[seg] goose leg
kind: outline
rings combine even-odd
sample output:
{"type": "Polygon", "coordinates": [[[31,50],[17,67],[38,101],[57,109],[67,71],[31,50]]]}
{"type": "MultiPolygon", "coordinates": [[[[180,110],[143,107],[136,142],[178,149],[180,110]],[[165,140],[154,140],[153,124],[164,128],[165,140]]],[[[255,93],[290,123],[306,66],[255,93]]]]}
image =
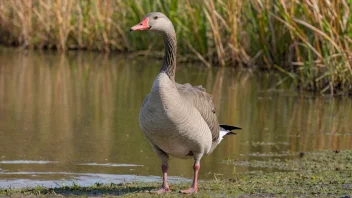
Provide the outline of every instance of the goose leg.
{"type": "Polygon", "coordinates": [[[169,187],[167,178],[168,164],[164,164],[163,162],[162,166],[163,180],[163,181],[161,189],[159,189],[159,191],[164,192],[171,192],[170,188],[169,187]]]}
{"type": "Polygon", "coordinates": [[[163,181],[162,186],[159,190],[153,191],[150,192],[155,193],[159,194],[162,193],[171,192],[168,182],[167,178],[168,166],[168,161],[169,157],[168,154],[167,154],[156,146],[154,144],[153,147],[154,150],[162,161],[161,170],[162,168],[163,177],[163,181]]]}
{"type": "Polygon", "coordinates": [[[192,187],[186,190],[181,190],[180,192],[184,194],[186,194],[197,193],[198,191],[198,174],[200,167],[200,161],[198,160],[196,160],[193,166],[194,171],[194,175],[193,180],[192,187]]]}

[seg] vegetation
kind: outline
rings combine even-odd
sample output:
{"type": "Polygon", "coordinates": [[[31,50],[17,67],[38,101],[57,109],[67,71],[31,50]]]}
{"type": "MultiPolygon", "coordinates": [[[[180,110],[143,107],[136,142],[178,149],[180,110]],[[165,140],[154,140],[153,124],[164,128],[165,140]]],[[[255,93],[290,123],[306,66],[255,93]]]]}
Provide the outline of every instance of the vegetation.
{"type": "MultiPolygon", "coordinates": [[[[352,158],[352,151],[323,151],[325,152],[309,153],[291,156],[297,158],[290,160],[274,160],[275,162],[262,161],[261,167],[272,168],[276,168],[287,172],[277,172],[271,173],[253,172],[242,175],[238,175],[233,179],[228,180],[220,179],[209,181],[200,182],[200,191],[194,197],[208,197],[249,196],[268,197],[279,196],[309,197],[313,196],[326,197],[348,197],[352,195],[352,168],[351,164],[352,158]]],[[[50,188],[40,187],[28,189],[0,189],[0,196],[23,196],[56,195],[93,196],[119,196],[123,195],[127,197],[162,197],[159,195],[150,194],[149,192],[159,187],[161,183],[147,183],[135,182],[137,183],[115,184],[102,184],[98,183],[89,187],[82,187],[74,183],[70,186],[63,186],[59,188],[50,188]]],[[[179,183],[171,185],[173,192],[166,195],[168,197],[179,197],[178,190],[189,187],[190,183],[179,183]]],[[[229,160],[224,163],[234,163],[240,166],[252,164],[251,160],[246,162],[233,161],[229,160]]],[[[259,163],[258,161],[254,163],[256,167],[259,163]]]]}
{"type": "Polygon", "coordinates": [[[108,1],[82,0],[77,1],[59,0],[54,1],[34,0],[16,0],[12,1],[0,1],[0,42],[10,45],[22,46],[32,48],[53,48],[61,50],[76,49],[84,49],[104,51],[138,51],[138,53],[159,55],[155,50],[160,50],[163,43],[154,38],[150,43],[150,38],[144,34],[128,34],[129,27],[139,22],[145,14],[151,11],[161,11],[168,15],[175,25],[179,43],[178,49],[181,60],[191,60],[198,59],[208,66],[214,65],[239,67],[244,66],[251,67],[255,66],[267,69],[273,68],[287,74],[287,78],[292,78],[303,89],[317,90],[323,93],[339,94],[352,92],[352,71],[351,66],[352,48],[352,18],[350,14],[352,5],[351,0],[331,1],[305,0],[255,0],[251,1],[231,0],[208,0],[204,1],[176,0],[134,0],[128,1],[112,0],[108,1]]]}

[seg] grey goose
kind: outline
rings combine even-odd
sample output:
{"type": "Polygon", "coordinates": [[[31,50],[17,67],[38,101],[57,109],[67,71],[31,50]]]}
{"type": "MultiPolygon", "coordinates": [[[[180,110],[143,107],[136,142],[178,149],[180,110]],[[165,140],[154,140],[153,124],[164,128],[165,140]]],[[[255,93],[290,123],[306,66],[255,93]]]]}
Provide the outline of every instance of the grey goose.
{"type": "Polygon", "coordinates": [[[132,27],[129,31],[146,30],[158,33],[162,35],[164,40],[165,52],[163,64],[158,75],[154,81],[150,92],[143,101],[140,111],[139,122],[143,133],[162,162],[163,182],[162,186],[156,193],[171,192],[167,181],[168,163],[169,155],[179,158],[194,158],[194,175],[192,187],[189,189],[180,191],[183,193],[194,193],[198,192],[198,187],[197,183],[200,166],[200,161],[203,156],[210,154],[226,135],[233,134],[232,130],[241,128],[227,125],[219,125],[212,100],[212,97],[200,86],[193,86],[189,84],[179,84],[175,82],[176,56],[177,43],[176,36],[173,24],[163,13],[157,12],[153,12],[146,15],[140,23],[132,27]]]}

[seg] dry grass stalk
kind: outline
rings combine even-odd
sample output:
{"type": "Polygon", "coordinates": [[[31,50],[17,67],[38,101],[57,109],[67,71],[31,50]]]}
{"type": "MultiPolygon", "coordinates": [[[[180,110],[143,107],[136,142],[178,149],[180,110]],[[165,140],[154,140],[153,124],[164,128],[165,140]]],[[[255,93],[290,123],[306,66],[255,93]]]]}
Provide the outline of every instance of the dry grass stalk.
{"type": "Polygon", "coordinates": [[[302,0],[260,0],[248,1],[232,0],[180,1],[172,0],[142,1],[98,0],[77,1],[65,0],[14,0],[12,1],[0,1],[0,42],[6,44],[38,48],[54,48],[64,51],[70,49],[84,49],[104,51],[135,51],[149,49],[162,49],[162,45],[152,37],[152,42],[143,34],[129,34],[128,27],[136,23],[148,12],[158,10],[168,15],[175,25],[179,40],[179,52],[181,56],[189,57],[191,55],[198,58],[207,65],[231,65],[235,66],[244,65],[256,65],[263,68],[276,68],[292,77],[302,87],[315,90],[339,92],[352,92],[352,71],[351,66],[352,48],[352,31],[351,2],[346,0],[336,1],[302,0]]]}

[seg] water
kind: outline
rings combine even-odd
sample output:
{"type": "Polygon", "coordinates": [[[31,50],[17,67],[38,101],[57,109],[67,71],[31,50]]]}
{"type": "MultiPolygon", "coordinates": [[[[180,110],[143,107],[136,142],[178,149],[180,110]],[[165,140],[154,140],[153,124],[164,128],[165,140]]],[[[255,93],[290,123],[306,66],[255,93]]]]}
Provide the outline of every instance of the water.
{"type": "MultiPolygon", "coordinates": [[[[74,181],[81,185],[90,185],[96,182],[102,183],[132,181],[159,181],[161,173],[160,168],[160,161],[143,135],[138,124],[139,108],[145,96],[149,93],[152,83],[158,72],[162,61],[140,57],[113,54],[107,55],[93,53],[71,52],[65,56],[47,52],[18,52],[11,50],[0,50],[0,187],[20,187],[32,185],[60,186],[74,181]]],[[[211,179],[215,177],[230,178],[236,174],[253,171],[251,167],[230,165],[222,162],[229,159],[255,159],[266,160],[274,158],[290,158],[300,152],[323,150],[340,150],[352,148],[352,100],[348,98],[332,98],[303,93],[298,94],[292,90],[288,84],[276,85],[281,77],[276,73],[256,72],[228,69],[207,69],[200,66],[180,63],[177,72],[176,80],[180,83],[202,84],[212,95],[220,122],[242,127],[237,136],[228,136],[212,155],[202,158],[200,180],[211,179]]],[[[192,160],[180,160],[171,158],[169,172],[172,181],[177,182],[193,176],[192,160]]]]}

